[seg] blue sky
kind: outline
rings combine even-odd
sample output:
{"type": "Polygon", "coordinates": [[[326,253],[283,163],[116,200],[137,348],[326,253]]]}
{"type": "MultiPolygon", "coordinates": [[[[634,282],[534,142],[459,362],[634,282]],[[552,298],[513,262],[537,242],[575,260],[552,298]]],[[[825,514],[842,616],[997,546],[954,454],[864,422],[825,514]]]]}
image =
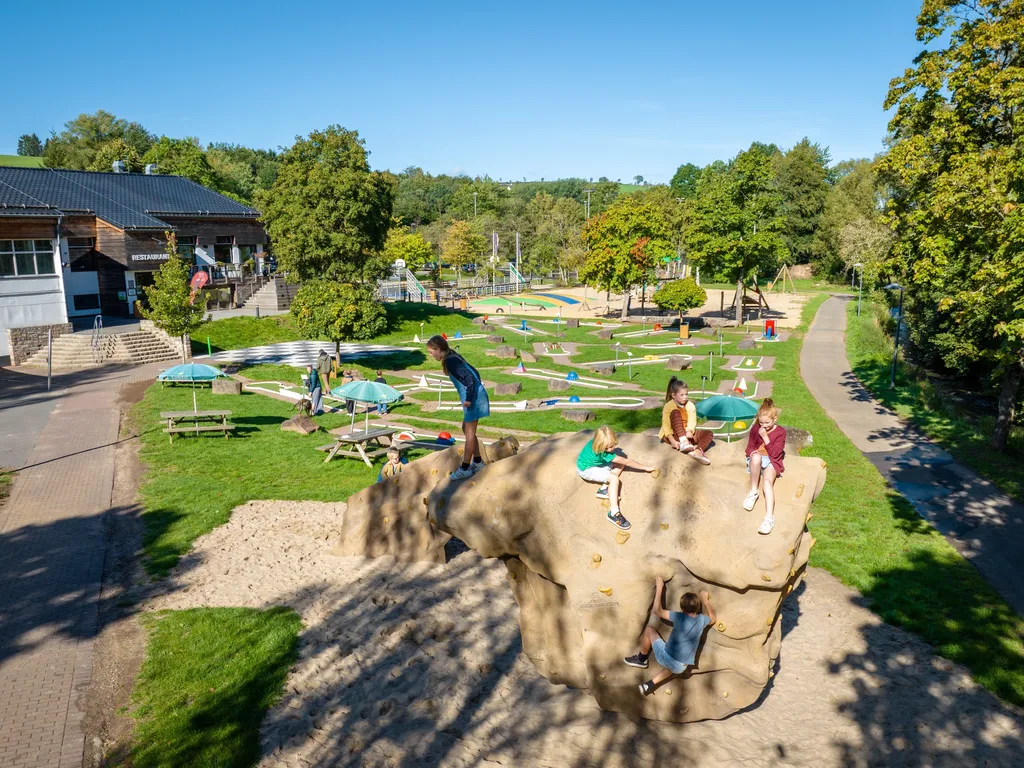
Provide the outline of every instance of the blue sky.
{"type": "Polygon", "coordinates": [[[576,176],[667,181],[681,162],[705,163],[730,157],[756,140],[790,146],[804,136],[829,147],[834,161],[880,152],[888,119],[881,107],[891,78],[901,73],[921,48],[913,36],[920,0],[864,0],[694,3],[683,0],[662,3],[454,2],[181,2],[161,5],[105,2],[92,5],[56,0],[45,5],[18,3],[5,13],[6,24],[35,32],[5,36],[6,73],[0,83],[0,153],[13,153],[21,133],[47,134],[78,114],[103,109],[144,124],[153,133],[274,148],[291,144],[295,136],[334,123],[360,131],[374,167],[396,170],[415,164],[428,171],[532,179],[576,176]]]}

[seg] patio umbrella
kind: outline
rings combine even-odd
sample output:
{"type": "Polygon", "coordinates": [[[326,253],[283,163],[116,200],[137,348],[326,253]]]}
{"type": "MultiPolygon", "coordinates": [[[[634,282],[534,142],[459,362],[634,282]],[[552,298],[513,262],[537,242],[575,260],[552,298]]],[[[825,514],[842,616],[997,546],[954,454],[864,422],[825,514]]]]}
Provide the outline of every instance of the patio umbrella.
{"type": "Polygon", "coordinates": [[[198,381],[202,382],[211,381],[220,377],[228,377],[220,369],[204,364],[189,363],[176,365],[160,373],[157,378],[162,382],[191,382],[193,391],[194,411],[197,411],[197,407],[194,383],[198,381]]]}
{"type": "MultiPolygon", "coordinates": [[[[379,403],[383,402],[388,404],[400,401],[404,398],[403,394],[389,385],[371,381],[352,381],[331,390],[331,395],[337,398],[365,403],[379,403]]],[[[368,432],[368,420],[369,408],[366,412],[366,422],[364,430],[368,432]]],[[[350,430],[354,425],[354,414],[353,410],[350,430]]]]}
{"type": "Polygon", "coordinates": [[[720,421],[730,424],[730,430],[726,438],[731,440],[731,424],[737,421],[752,419],[756,416],[759,407],[751,401],[744,398],[730,395],[718,395],[703,400],[696,404],[697,415],[705,420],[720,421]]]}

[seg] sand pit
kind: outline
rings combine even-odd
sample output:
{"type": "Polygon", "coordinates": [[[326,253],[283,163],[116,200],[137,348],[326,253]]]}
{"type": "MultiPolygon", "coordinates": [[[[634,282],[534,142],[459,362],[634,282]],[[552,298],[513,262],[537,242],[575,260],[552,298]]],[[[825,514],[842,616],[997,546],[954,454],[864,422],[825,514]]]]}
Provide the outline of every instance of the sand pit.
{"type": "Polygon", "coordinates": [[[785,640],[773,683],[759,705],[723,721],[675,725],[632,721],[624,716],[600,711],[587,693],[548,683],[521,652],[516,609],[502,563],[462,551],[444,565],[334,557],[328,553],[345,505],[308,502],[255,502],[236,508],[230,522],[200,539],[167,580],[172,593],[156,598],[149,609],[207,606],[292,606],[304,621],[299,660],[290,673],[282,701],[271,710],[263,726],[264,766],[628,766],[672,765],[685,766],[1013,766],[1024,751],[1023,717],[974,684],[962,669],[934,656],[922,642],[884,623],[860,605],[864,600],[821,570],[811,569],[804,585],[784,605],[785,640]]]}

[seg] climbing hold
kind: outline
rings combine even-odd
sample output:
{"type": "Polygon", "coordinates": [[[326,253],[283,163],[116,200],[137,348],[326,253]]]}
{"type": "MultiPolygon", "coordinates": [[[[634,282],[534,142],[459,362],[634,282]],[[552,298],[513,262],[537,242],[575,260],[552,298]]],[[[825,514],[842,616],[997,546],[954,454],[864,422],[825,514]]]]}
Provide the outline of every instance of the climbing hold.
{"type": "Polygon", "coordinates": [[[797,489],[795,493],[795,498],[799,498],[802,496],[805,486],[804,484],[799,484],[797,489]]]}
{"type": "Polygon", "coordinates": [[[384,517],[383,520],[383,522],[385,525],[389,523],[389,519],[388,517],[384,517]]]}
{"type": "Polygon", "coordinates": [[[772,579],[771,575],[767,573],[763,573],[761,576],[762,580],[766,582],[770,582],[772,579]]]}
{"type": "Polygon", "coordinates": [[[672,695],[672,690],[671,688],[667,688],[665,689],[664,690],[664,694],[669,696],[672,695]]]}
{"type": "Polygon", "coordinates": [[[727,698],[726,699],[730,696],[729,695],[728,691],[724,691],[722,694],[723,698],[727,698]]]}
{"type": "Polygon", "coordinates": [[[428,498],[426,497],[422,497],[422,501],[425,506],[428,506],[429,504],[428,498]]]}
{"type": "Polygon", "coordinates": [[[716,624],[716,629],[720,632],[725,632],[726,628],[726,625],[722,622],[718,622],[717,626],[716,624]]]}
{"type": "Polygon", "coordinates": [[[599,566],[602,561],[602,555],[595,553],[592,556],[591,568],[595,568],[599,567],[599,566]]]}
{"type": "Polygon", "coordinates": [[[789,548],[788,553],[789,555],[793,555],[795,553],[795,549],[796,548],[793,547],[789,548]]]}
{"type": "Polygon", "coordinates": [[[630,532],[621,531],[616,534],[616,539],[617,543],[621,545],[626,543],[630,537],[630,532]]]}
{"type": "Polygon", "coordinates": [[[457,450],[457,454],[461,456],[464,452],[464,448],[463,447],[459,447],[457,450]]]}
{"type": "Polygon", "coordinates": [[[512,580],[516,580],[517,577],[515,573],[513,572],[509,572],[509,579],[512,580]]]}
{"type": "Polygon", "coordinates": [[[436,467],[431,469],[431,475],[433,476],[437,475],[439,470],[436,467]]]}
{"type": "Polygon", "coordinates": [[[599,588],[598,591],[607,596],[611,596],[613,591],[614,590],[610,587],[605,587],[607,588],[599,588]]]}
{"type": "Polygon", "coordinates": [[[669,524],[664,522],[660,524],[661,531],[662,530],[668,530],[669,528],[669,524]]]}
{"type": "Polygon", "coordinates": [[[475,487],[477,484],[477,482],[475,481],[471,481],[470,485],[471,487],[475,487]]]}
{"type": "Polygon", "coordinates": [[[792,592],[794,588],[792,584],[788,584],[787,587],[786,593],[788,594],[792,592]]]}
{"type": "Polygon", "coordinates": [[[822,459],[821,461],[821,465],[822,469],[825,469],[827,467],[827,463],[826,461],[822,459]]]}
{"type": "Polygon", "coordinates": [[[810,519],[814,516],[814,512],[809,512],[806,517],[805,522],[805,524],[810,521],[810,519]]]}
{"type": "Polygon", "coordinates": [[[395,485],[399,484],[399,477],[396,476],[393,481],[395,485]]]}
{"type": "Polygon", "coordinates": [[[661,472],[660,468],[655,468],[651,473],[653,478],[657,479],[661,476],[661,472]]]}

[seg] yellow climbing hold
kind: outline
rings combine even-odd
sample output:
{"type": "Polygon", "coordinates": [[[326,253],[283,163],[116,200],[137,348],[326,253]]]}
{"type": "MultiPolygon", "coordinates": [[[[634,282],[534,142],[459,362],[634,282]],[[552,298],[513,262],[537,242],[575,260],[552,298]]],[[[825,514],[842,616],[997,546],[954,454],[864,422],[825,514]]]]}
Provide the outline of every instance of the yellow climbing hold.
{"type": "Polygon", "coordinates": [[[662,530],[668,530],[669,528],[669,524],[664,522],[660,524],[661,531],[662,530]]]}
{"type": "Polygon", "coordinates": [[[436,476],[437,475],[439,470],[436,467],[431,469],[431,474],[432,476],[436,476]]]}
{"type": "Polygon", "coordinates": [[[727,698],[726,699],[730,696],[729,695],[728,691],[724,691],[722,694],[723,698],[727,698]]]}
{"type": "Polygon", "coordinates": [[[597,568],[602,561],[602,555],[595,553],[592,555],[592,559],[591,568],[597,568]]]}
{"type": "Polygon", "coordinates": [[[516,580],[517,577],[515,572],[509,572],[509,576],[510,580],[516,580]]]}
{"type": "Polygon", "coordinates": [[[763,573],[761,576],[762,580],[766,582],[770,582],[772,580],[772,576],[771,575],[767,573],[763,573]]]}
{"type": "Polygon", "coordinates": [[[461,447],[460,446],[457,450],[457,454],[461,456],[464,452],[464,449],[461,447]]]}
{"type": "Polygon", "coordinates": [[[795,493],[795,497],[800,499],[802,495],[804,490],[805,486],[804,484],[800,484],[797,489],[795,493]]]}
{"type": "Polygon", "coordinates": [[[621,531],[616,534],[616,539],[617,543],[621,545],[626,543],[630,537],[630,533],[621,531]]]}
{"type": "Polygon", "coordinates": [[[774,617],[770,616],[769,616],[766,622],[766,626],[771,626],[774,620],[774,617]]]}
{"type": "Polygon", "coordinates": [[[825,469],[827,467],[827,463],[826,461],[822,459],[821,461],[821,465],[822,469],[825,469]]]}
{"type": "Polygon", "coordinates": [[[718,622],[717,626],[716,624],[716,629],[720,632],[725,632],[726,628],[726,625],[722,622],[718,622]]]}
{"type": "Polygon", "coordinates": [[[665,695],[669,695],[668,696],[672,695],[672,689],[670,688],[666,688],[664,691],[665,695]]]}
{"type": "Polygon", "coordinates": [[[612,592],[613,591],[611,587],[608,587],[604,588],[599,588],[598,591],[607,596],[611,596],[612,592]]]}
{"type": "Polygon", "coordinates": [[[383,522],[385,525],[389,523],[389,519],[388,517],[384,517],[383,520],[383,522]]]}
{"type": "Polygon", "coordinates": [[[652,477],[656,479],[660,477],[661,475],[661,469],[656,467],[651,473],[652,477]]]}
{"type": "Polygon", "coordinates": [[[788,553],[789,555],[793,555],[795,552],[795,548],[791,547],[790,549],[789,547],[788,553]]]}

